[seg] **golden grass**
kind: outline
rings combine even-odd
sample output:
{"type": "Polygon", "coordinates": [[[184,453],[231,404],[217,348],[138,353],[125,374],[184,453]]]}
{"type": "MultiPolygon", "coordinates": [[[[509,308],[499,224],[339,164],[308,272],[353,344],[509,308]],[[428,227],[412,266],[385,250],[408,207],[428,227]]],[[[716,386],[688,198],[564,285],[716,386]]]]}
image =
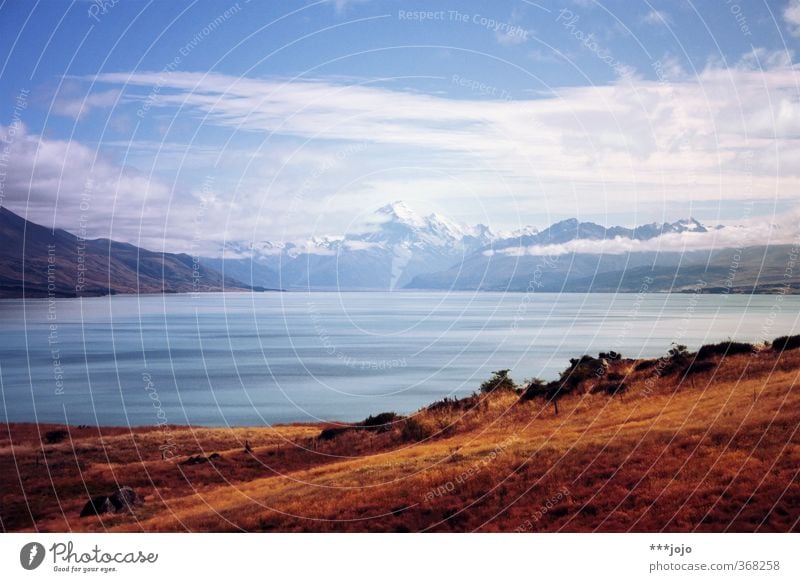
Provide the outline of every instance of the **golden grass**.
{"type": "Polygon", "coordinates": [[[609,371],[626,375],[627,392],[613,396],[589,393],[594,380],[589,378],[560,402],[558,416],[543,399],[522,402],[516,392],[498,392],[457,405],[422,410],[414,418],[435,434],[420,443],[404,437],[401,420],[384,432],[353,430],[326,441],[318,439],[320,425],[299,425],[263,428],[209,429],[170,427],[178,456],[172,461],[161,460],[158,447],[163,444],[163,431],[156,429],[70,429],[70,438],[56,445],[42,444],[42,435],[55,427],[15,424],[0,429],[2,505],[0,511],[4,530],[75,531],[786,531],[797,531],[800,518],[800,392],[797,385],[800,368],[800,349],[780,354],[767,351],[715,359],[716,367],[681,382],[681,374],[659,375],[655,368],[635,370],[636,361],[615,361],[609,371]],[[145,504],[134,513],[81,518],[77,517],[88,496],[112,491],[116,483],[132,486],[145,497],[145,504]],[[187,466],[173,461],[216,452],[222,457],[212,463],[187,466]],[[243,451],[245,439],[254,447],[252,455],[243,451]]]}

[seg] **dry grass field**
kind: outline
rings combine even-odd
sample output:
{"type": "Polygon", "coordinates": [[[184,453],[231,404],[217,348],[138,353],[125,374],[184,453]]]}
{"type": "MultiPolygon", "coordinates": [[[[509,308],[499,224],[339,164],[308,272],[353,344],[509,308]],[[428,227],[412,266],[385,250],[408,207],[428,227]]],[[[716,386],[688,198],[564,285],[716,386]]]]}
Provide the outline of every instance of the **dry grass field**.
{"type": "Polygon", "coordinates": [[[407,418],[383,415],[352,426],[291,425],[261,428],[220,429],[168,427],[175,457],[162,459],[164,428],[59,427],[18,424],[0,426],[0,519],[4,531],[345,531],[392,532],[425,531],[615,532],[638,531],[783,532],[800,530],[800,349],[761,348],[752,350],[708,350],[700,355],[678,353],[655,361],[576,359],[559,381],[525,390],[506,383],[486,386],[471,398],[436,403],[407,418]],[[89,497],[130,485],[145,501],[134,510],[78,517],[89,497]]]}

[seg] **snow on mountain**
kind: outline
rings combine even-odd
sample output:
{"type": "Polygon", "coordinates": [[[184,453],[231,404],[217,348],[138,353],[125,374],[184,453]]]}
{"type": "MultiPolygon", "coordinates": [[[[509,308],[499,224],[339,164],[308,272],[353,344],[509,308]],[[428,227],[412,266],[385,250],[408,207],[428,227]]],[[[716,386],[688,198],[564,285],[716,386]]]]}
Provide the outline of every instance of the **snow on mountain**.
{"type": "MultiPolygon", "coordinates": [[[[607,227],[574,219],[562,220],[541,231],[529,225],[512,231],[496,232],[482,223],[472,226],[461,224],[437,213],[422,216],[400,200],[379,208],[369,216],[362,231],[341,236],[317,236],[304,240],[289,242],[262,241],[251,245],[228,243],[225,250],[225,260],[252,261],[279,275],[281,288],[358,289],[394,289],[404,287],[417,276],[444,270],[463,263],[467,258],[476,254],[491,254],[495,251],[508,252],[514,249],[566,243],[579,240],[627,239],[646,240],[669,233],[694,232],[709,232],[702,224],[691,218],[671,223],[654,223],[633,228],[607,227]]],[[[253,280],[255,286],[266,283],[253,280]]]]}

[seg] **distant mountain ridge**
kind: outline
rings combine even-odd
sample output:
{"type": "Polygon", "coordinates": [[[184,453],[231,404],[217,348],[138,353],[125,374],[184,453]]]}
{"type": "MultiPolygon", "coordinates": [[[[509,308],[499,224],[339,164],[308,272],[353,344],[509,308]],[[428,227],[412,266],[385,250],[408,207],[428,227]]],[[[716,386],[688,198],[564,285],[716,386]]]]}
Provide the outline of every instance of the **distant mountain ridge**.
{"type": "Polygon", "coordinates": [[[575,219],[562,220],[541,231],[529,226],[514,232],[497,232],[482,224],[466,226],[434,213],[421,217],[400,201],[376,209],[362,231],[342,236],[321,236],[302,241],[280,243],[266,240],[253,245],[234,242],[226,243],[222,258],[194,258],[188,255],[155,252],[107,239],[84,240],[62,229],[54,230],[32,223],[4,208],[0,208],[0,297],[91,296],[119,293],[167,293],[262,289],[357,290],[470,290],[564,292],[638,292],[645,281],[649,292],[692,290],[702,280],[704,292],[733,293],[800,292],[800,273],[784,276],[794,249],[788,245],[753,246],[742,249],[632,251],[603,252],[605,242],[630,241],[633,250],[636,241],[652,241],[646,249],[660,246],[659,236],[686,233],[704,234],[714,230],[691,218],[669,223],[654,223],[636,227],[604,226],[575,219]],[[556,256],[547,253],[556,248],[556,256]]]}
{"type": "Polygon", "coordinates": [[[448,268],[465,257],[490,245],[499,237],[486,225],[465,226],[438,214],[420,216],[401,201],[378,208],[368,220],[369,231],[341,236],[321,236],[298,242],[281,242],[265,241],[249,246],[234,242],[226,244],[222,258],[204,258],[205,264],[255,285],[274,286],[289,289],[363,289],[386,290],[403,288],[417,275],[448,268]]]}
{"type": "Polygon", "coordinates": [[[26,220],[3,206],[0,210],[0,297],[61,297],[94,296],[122,293],[170,293],[233,290],[249,290],[250,286],[230,278],[225,279],[220,273],[204,265],[199,265],[190,255],[154,252],[128,244],[106,239],[84,240],[62,229],[53,230],[26,220]]]}
{"type": "MultiPolygon", "coordinates": [[[[606,227],[572,218],[560,221],[541,231],[529,226],[510,232],[497,232],[482,224],[471,226],[460,224],[439,214],[419,215],[402,201],[379,207],[372,215],[366,231],[342,236],[319,236],[304,241],[286,242],[262,241],[251,246],[234,242],[227,243],[223,258],[205,258],[205,264],[250,284],[291,289],[389,290],[406,288],[429,289],[524,289],[538,262],[526,257],[502,257],[503,253],[580,241],[622,240],[649,241],[666,234],[707,233],[712,229],[691,218],[665,223],[653,223],[631,228],[619,226],[606,227]]],[[[596,253],[560,263],[569,265],[568,271],[552,278],[551,290],[593,290],[594,286],[578,281],[606,273],[653,264],[655,254],[631,253],[627,256],[596,253]]],[[[669,268],[681,263],[681,254],[660,253],[660,265],[669,268]]]]}
{"type": "Polygon", "coordinates": [[[575,240],[597,240],[621,238],[635,240],[649,240],[666,234],[690,232],[704,233],[710,230],[693,218],[684,219],[671,223],[653,223],[632,228],[618,226],[604,227],[592,222],[581,222],[573,218],[555,223],[543,231],[517,237],[507,238],[494,242],[493,249],[500,249],[515,246],[540,246],[565,243],[575,240]]]}

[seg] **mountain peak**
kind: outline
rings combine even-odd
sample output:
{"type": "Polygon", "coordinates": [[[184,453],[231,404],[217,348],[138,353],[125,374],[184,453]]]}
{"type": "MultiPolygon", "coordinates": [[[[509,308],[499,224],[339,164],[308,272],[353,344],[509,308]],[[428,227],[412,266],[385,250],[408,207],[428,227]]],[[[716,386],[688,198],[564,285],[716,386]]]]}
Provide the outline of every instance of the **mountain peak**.
{"type": "Polygon", "coordinates": [[[417,227],[424,226],[424,220],[403,201],[396,201],[377,209],[376,214],[387,217],[392,221],[399,222],[417,227]]]}
{"type": "Polygon", "coordinates": [[[691,216],[687,218],[681,219],[673,223],[665,223],[661,225],[661,229],[664,233],[671,232],[675,232],[679,233],[686,232],[698,232],[700,233],[709,231],[704,225],[691,216]]]}

